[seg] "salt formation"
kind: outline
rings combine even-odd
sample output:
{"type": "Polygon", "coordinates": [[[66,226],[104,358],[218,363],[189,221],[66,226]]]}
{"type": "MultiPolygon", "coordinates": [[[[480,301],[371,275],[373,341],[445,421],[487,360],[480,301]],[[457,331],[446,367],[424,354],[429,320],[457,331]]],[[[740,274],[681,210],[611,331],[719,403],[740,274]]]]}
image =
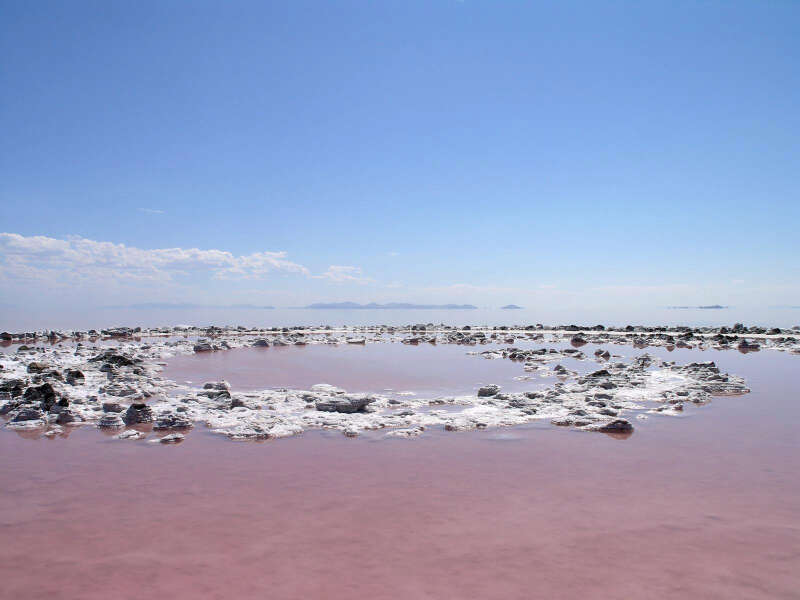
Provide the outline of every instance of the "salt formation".
{"type": "Polygon", "coordinates": [[[83,332],[0,334],[13,351],[0,355],[0,412],[8,429],[39,430],[46,435],[61,435],[65,428],[86,424],[111,431],[121,439],[138,439],[155,430],[163,443],[179,443],[197,422],[232,439],[251,440],[286,437],[314,429],[332,429],[354,437],[367,430],[385,430],[388,437],[413,438],[432,428],[457,431],[516,425],[544,420],[555,425],[609,433],[627,433],[633,429],[632,418],[645,418],[647,414],[678,415],[687,403],[702,405],[717,395],[742,394],[749,391],[743,379],[721,372],[714,362],[693,362],[683,365],[642,354],[625,363],[607,349],[585,350],[586,344],[710,348],[735,348],[744,353],[772,349],[800,354],[796,330],[743,328],[627,328],[620,330],[569,327],[459,328],[416,324],[408,327],[296,328],[249,330],[242,328],[174,328],[140,331],[125,329],[83,332]],[[160,375],[165,360],[180,354],[226,351],[231,348],[318,344],[366,344],[382,342],[458,344],[469,346],[509,344],[474,353],[474,360],[491,359],[519,361],[522,373],[555,379],[552,385],[506,394],[499,385],[484,385],[472,395],[430,398],[396,394],[354,394],[324,383],[307,390],[273,389],[237,393],[224,381],[208,382],[199,387],[167,380],[160,375]],[[596,361],[602,367],[583,375],[560,364],[565,360],[596,361]],[[514,348],[514,342],[570,342],[570,348],[514,348]]]}

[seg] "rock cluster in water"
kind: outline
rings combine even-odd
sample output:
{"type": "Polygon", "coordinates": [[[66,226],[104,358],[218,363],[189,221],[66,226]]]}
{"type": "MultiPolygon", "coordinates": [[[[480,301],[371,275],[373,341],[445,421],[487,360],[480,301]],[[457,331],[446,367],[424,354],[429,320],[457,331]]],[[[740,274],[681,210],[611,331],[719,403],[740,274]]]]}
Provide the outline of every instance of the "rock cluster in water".
{"type": "Polygon", "coordinates": [[[387,437],[414,437],[432,427],[458,431],[523,424],[543,419],[555,425],[623,435],[633,430],[631,419],[647,418],[647,414],[680,415],[685,404],[704,404],[714,396],[749,392],[743,379],[721,372],[713,361],[680,365],[644,354],[624,363],[604,348],[586,352],[586,344],[653,346],[668,348],[735,349],[745,353],[768,349],[800,353],[798,330],[748,328],[738,324],[731,328],[654,328],[629,326],[615,331],[598,326],[460,328],[420,324],[402,327],[303,327],[250,330],[243,328],[165,328],[148,330],[120,328],[99,331],[0,334],[10,351],[0,355],[0,412],[8,428],[52,435],[67,434],[68,428],[88,423],[123,439],[140,439],[151,431],[162,432],[162,443],[178,443],[197,422],[233,439],[267,439],[294,435],[310,429],[334,429],[353,437],[366,430],[386,430],[387,437]],[[555,379],[552,385],[506,394],[499,385],[484,385],[470,395],[429,398],[375,394],[355,394],[323,383],[306,390],[270,389],[254,392],[233,392],[225,381],[207,382],[200,388],[169,381],[159,374],[166,359],[179,354],[225,351],[231,348],[318,344],[361,344],[376,343],[492,345],[491,349],[468,351],[477,358],[519,361],[525,374],[555,379]],[[560,364],[566,360],[596,361],[601,368],[581,374],[560,364]],[[516,341],[570,342],[569,347],[515,348],[516,341]]]}

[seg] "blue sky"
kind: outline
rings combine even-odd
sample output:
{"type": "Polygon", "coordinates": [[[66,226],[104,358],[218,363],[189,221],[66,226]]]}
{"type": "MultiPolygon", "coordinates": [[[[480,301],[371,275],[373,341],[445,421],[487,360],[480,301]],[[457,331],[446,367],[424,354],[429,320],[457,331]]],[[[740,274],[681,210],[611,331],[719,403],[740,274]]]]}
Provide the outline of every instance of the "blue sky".
{"type": "Polygon", "coordinates": [[[292,305],[334,300],[546,305],[800,304],[800,192],[800,2],[505,2],[501,1],[287,2],[1,2],[0,31],[0,232],[0,303],[58,307],[158,301],[292,305]]]}

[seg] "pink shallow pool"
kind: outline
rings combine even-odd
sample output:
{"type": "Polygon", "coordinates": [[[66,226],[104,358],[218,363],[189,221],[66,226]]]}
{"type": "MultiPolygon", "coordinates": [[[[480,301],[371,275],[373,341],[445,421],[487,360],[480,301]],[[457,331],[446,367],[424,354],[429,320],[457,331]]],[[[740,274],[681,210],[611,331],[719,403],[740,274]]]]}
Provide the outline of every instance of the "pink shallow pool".
{"type": "Polygon", "coordinates": [[[389,440],[314,432],[288,439],[259,443],[238,443],[198,430],[178,446],[116,441],[89,429],[75,429],[67,439],[29,439],[6,430],[0,431],[0,595],[10,598],[142,598],[156,595],[174,598],[578,598],[797,598],[800,587],[800,461],[798,357],[768,351],[750,355],[694,352],[672,353],[677,360],[715,359],[723,369],[748,377],[752,394],[719,399],[680,418],[651,417],[627,440],[541,425],[466,433],[435,432],[414,440],[389,440]]]}
{"type": "MultiPolygon", "coordinates": [[[[474,346],[386,343],[372,343],[365,345],[317,345],[259,348],[242,348],[224,352],[195,354],[175,357],[164,370],[163,376],[178,382],[226,379],[236,391],[280,387],[307,389],[317,383],[327,383],[355,392],[379,392],[388,390],[436,394],[473,394],[482,384],[493,383],[501,384],[506,391],[533,389],[533,383],[516,379],[526,375],[522,363],[498,359],[490,360],[466,353],[503,349],[508,344],[491,344],[474,346]]],[[[573,367],[581,363],[565,359],[573,367]]],[[[536,377],[534,383],[541,383],[544,379],[536,377]]],[[[582,363],[591,367],[596,363],[582,363]]]]}

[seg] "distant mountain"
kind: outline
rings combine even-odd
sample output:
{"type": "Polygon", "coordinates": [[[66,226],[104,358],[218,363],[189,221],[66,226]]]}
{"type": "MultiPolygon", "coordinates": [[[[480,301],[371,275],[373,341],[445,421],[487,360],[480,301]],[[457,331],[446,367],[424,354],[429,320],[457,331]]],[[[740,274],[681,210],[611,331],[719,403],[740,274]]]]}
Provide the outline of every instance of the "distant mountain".
{"type": "Polygon", "coordinates": [[[219,305],[205,305],[189,303],[140,303],[136,304],[117,306],[110,306],[105,308],[145,310],[160,310],[164,309],[168,310],[177,309],[183,310],[194,309],[274,309],[273,306],[245,304],[219,305]]]}
{"type": "Polygon", "coordinates": [[[726,309],[730,306],[716,305],[702,305],[700,306],[670,306],[666,308],[673,309],[726,309]]]}
{"type": "Polygon", "coordinates": [[[523,307],[513,304],[507,304],[509,305],[502,306],[501,309],[522,309],[523,307]]]}
{"type": "Polygon", "coordinates": [[[382,304],[375,303],[361,304],[353,302],[340,302],[336,303],[316,303],[303,307],[309,309],[393,309],[397,310],[410,309],[438,309],[453,310],[476,309],[476,306],[468,304],[450,304],[436,305],[405,303],[398,303],[394,302],[390,303],[382,304]]]}

